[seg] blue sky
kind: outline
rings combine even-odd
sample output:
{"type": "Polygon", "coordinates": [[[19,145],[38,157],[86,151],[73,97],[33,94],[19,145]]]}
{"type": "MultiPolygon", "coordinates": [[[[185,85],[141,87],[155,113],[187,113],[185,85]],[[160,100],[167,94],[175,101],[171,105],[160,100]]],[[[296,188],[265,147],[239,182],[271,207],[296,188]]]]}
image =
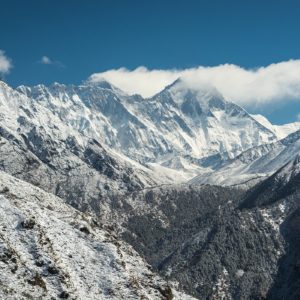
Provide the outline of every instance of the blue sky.
{"type": "MultiPolygon", "coordinates": [[[[269,1],[213,0],[209,1],[193,0],[178,1],[114,0],[85,1],[69,0],[25,0],[21,1],[11,0],[0,0],[1,13],[0,24],[0,47],[11,60],[13,67],[4,79],[13,86],[22,84],[31,85],[39,83],[50,83],[56,81],[66,83],[80,83],[92,74],[123,67],[132,70],[142,65],[150,69],[183,69],[201,66],[215,66],[228,63],[233,64],[249,69],[289,60],[300,58],[300,2],[288,0],[282,1],[277,0],[269,1]]],[[[251,111],[265,113],[274,123],[282,123],[295,120],[300,107],[299,101],[285,102],[284,98],[275,106],[247,107],[251,111]]]]}

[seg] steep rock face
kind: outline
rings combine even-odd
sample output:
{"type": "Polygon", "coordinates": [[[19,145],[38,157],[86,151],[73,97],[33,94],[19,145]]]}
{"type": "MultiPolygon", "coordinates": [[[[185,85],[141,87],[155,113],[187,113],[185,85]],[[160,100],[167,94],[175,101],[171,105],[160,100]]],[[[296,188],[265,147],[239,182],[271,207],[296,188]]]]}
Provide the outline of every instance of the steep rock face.
{"type": "Polygon", "coordinates": [[[0,299],[23,299],[27,298],[60,299],[170,299],[192,299],[192,298],[177,291],[152,272],[150,268],[129,245],[118,239],[113,231],[90,216],[79,212],[66,204],[60,199],[26,183],[0,172],[0,299]]]}

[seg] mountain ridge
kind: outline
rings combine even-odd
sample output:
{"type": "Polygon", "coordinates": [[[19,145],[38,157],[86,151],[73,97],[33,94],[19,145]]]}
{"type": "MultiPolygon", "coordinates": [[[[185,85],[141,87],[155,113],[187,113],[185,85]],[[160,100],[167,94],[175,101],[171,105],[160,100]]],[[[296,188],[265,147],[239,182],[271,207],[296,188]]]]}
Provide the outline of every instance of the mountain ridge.
{"type": "MultiPolygon", "coordinates": [[[[175,156],[189,155],[190,160],[208,158],[220,152],[222,159],[232,158],[243,151],[254,146],[272,141],[277,139],[276,134],[258,122],[244,110],[238,106],[224,100],[218,92],[210,90],[200,93],[190,89],[185,89],[182,81],[179,79],[151,98],[144,99],[139,96],[129,96],[121,92],[97,86],[98,84],[73,86],[58,85],[59,91],[52,87],[41,86],[33,87],[30,91],[24,87],[17,89],[37,100],[55,110],[57,114],[61,114],[62,121],[69,122],[74,128],[94,138],[99,139],[105,144],[132,159],[146,163],[154,163],[157,168],[168,158],[170,151],[175,156]],[[81,116],[76,116],[77,112],[71,108],[78,104],[81,108],[81,116]],[[223,128],[227,130],[226,143],[224,135],[226,134],[223,128]],[[71,109],[73,116],[65,110],[71,109]],[[50,104],[45,104],[45,99],[49,100],[50,104]],[[66,108],[62,106],[61,102],[65,102],[66,108]],[[247,130],[243,130],[243,126],[247,126],[247,130]],[[243,122],[239,124],[235,122],[243,122]],[[212,128],[216,128],[214,132],[212,128]]],[[[201,165],[196,168],[194,173],[201,171],[201,165]]]]}

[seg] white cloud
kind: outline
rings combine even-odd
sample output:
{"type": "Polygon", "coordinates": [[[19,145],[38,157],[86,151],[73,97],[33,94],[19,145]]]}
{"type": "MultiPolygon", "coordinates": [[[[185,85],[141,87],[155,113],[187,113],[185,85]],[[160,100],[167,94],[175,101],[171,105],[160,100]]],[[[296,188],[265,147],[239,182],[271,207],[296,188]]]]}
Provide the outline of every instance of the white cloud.
{"type": "Polygon", "coordinates": [[[47,64],[45,65],[49,64],[52,64],[53,63],[51,59],[47,56],[43,56],[40,61],[41,64],[47,64]]]}
{"type": "Polygon", "coordinates": [[[6,56],[4,51],[2,50],[0,50],[0,73],[4,74],[9,72],[12,67],[12,64],[10,59],[6,56]]]}
{"type": "Polygon", "coordinates": [[[50,58],[47,56],[42,56],[42,58],[37,62],[44,65],[52,65],[56,67],[63,68],[65,68],[65,65],[61,62],[57,60],[54,60],[50,58]]]}
{"type": "Polygon", "coordinates": [[[149,70],[144,67],[139,67],[132,71],[128,70],[124,68],[109,70],[105,72],[93,74],[90,78],[91,81],[96,82],[104,79],[108,81],[130,94],[138,93],[145,97],[151,96],[157,92],[161,90],[167,85],[176,80],[179,76],[178,71],[166,70],[149,70]]]}
{"type": "Polygon", "coordinates": [[[105,79],[130,94],[138,93],[145,97],[151,96],[163,89],[164,87],[180,77],[191,87],[196,89],[206,85],[214,86],[218,90],[227,98],[242,105],[258,105],[287,100],[300,99],[300,60],[290,60],[254,69],[247,69],[231,64],[227,64],[211,67],[205,67],[201,66],[194,68],[179,70],[149,70],[144,67],[140,67],[134,70],[129,70],[124,68],[109,70],[105,72],[92,74],[89,79],[94,82],[105,79]]]}

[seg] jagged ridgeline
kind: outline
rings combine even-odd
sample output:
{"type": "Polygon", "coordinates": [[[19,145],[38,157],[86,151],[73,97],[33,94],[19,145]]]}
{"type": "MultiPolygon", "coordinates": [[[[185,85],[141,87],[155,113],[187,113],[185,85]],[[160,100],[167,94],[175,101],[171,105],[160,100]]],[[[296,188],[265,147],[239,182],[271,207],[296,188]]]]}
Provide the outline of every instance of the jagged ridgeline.
{"type": "Polygon", "coordinates": [[[21,87],[14,89],[0,81],[0,168],[1,172],[0,209],[1,218],[0,239],[0,298],[6,299],[28,297],[86,299],[220,299],[299,299],[299,275],[297,254],[299,250],[299,177],[300,123],[274,126],[261,116],[253,116],[237,105],[225,99],[214,89],[191,89],[180,79],[151,98],[145,99],[138,95],[130,96],[107,82],[92,83],[86,82],[78,86],[57,84],[49,86],[21,87]]]}

